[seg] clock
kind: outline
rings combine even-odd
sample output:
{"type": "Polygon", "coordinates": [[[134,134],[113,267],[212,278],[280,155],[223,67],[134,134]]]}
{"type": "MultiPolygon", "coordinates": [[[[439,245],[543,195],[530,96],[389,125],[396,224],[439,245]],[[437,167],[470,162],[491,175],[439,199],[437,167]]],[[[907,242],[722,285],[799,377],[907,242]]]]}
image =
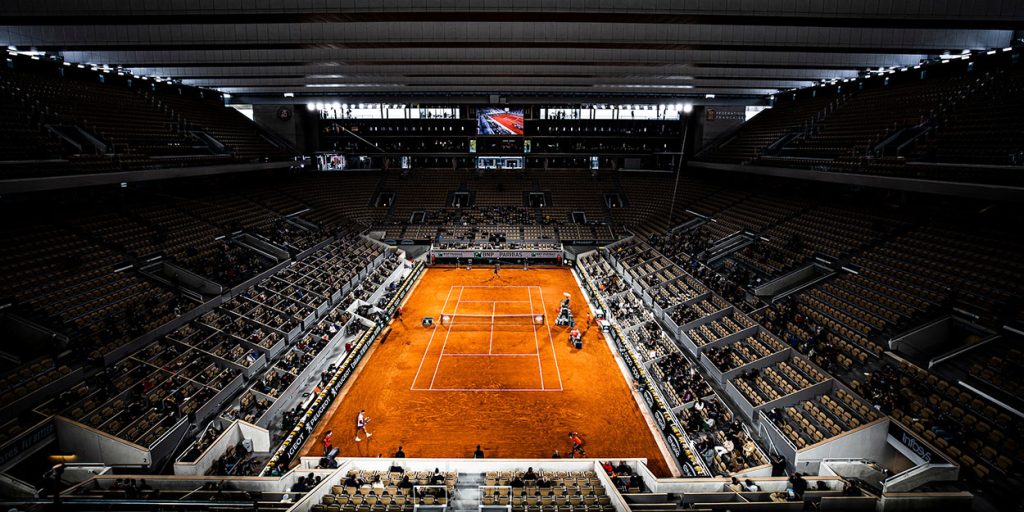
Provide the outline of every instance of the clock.
{"type": "Polygon", "coordinates": [[[277,117],[283,121],[287,121],[291,119],[292,113],[291,109],[282,107],[277,112],[277,117]]]}

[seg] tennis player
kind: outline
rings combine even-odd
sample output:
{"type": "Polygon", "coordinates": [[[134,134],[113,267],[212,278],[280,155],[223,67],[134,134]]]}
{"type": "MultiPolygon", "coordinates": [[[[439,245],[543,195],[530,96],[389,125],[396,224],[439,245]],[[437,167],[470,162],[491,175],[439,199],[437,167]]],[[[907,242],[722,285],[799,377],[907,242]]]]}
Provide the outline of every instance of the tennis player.
{"type": "Polygon", "coordinates": [[[366,426],[369,422],[370,418],[365,415],[365,410],[361,410],[357,416],[355,429],[356,429],[355,441],[359,442],[362,440],[359,436],[360,431],[364,432],[366,438],[368,439],[373,435],[366,430],[366,426]]]}
{"type": "Polygon", "coordinates": [[[572,445],[571,458],[575,458],[577,453],[582,457],[586,457],[586,452],[584,448],[584,442],[577,432],[570,432],[569,435],[572,445]]]}

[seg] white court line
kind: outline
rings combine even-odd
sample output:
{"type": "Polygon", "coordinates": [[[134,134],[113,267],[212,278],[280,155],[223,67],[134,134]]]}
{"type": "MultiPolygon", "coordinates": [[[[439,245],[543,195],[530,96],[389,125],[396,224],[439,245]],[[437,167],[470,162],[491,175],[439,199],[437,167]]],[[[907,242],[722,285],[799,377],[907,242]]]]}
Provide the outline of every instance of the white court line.
{"type": "Polygon", "coordinates": [[[468,285],[460,287],[464,288],[493,288],[507,289],[514,288],[530,288],[537,287],[534,285],[512,286],[494,286],[472,285],[468,285]]]}
{"type": "Polygon", "coordinates": [[[560,389],[548,389],[526,388],[513,388],[515,389],[501,388],[488,389],[480,388],[433,388],[416,389],[422,391],[431,391],[454,392],[560,392],[560,389]]]}
{"type": "Polygon", "coordinates": [[[444,350],[451,332],[451,328],[454,324],[455,314],[457,312],[464,289],[464,287],[460,289],[460,294],[455,305],[451,319],[449,322],[448,327],[442,347],[429,388],[433,390],[433,384],[436,378],[439,367],[444,355],[444,350]]]}
{"type": "Polygon", "coordinates": [[[524,300],[464,300],[460,302],[467,303],[524,303],[529,302],[524,300]]]}
{"type": "MultiPolygon", "coordinates": [[[[538,368],[540,377],[541,388],[544,389],[543,367],[539,351],[539,338],[537,335],[537,329],[535,323],[533,327],[533,331],[535,338],[535,345],[537,353],[538,368]]],[[[534,314],[533,310],[532,293],[532,288],[527,288],[530,299],[531,318],[534,314]]]]}
{"type": "Polygon", "coordinates": [[[493,353],[493,342],[494,324],[496,308],[496,302],[492,304],[492,310],[490,331],[489,342],[489,350],[488,354],[493,353]]]}
{"type": "Polygon", "coordinates": [[[552,354],[556,368],[556,372],[559,382],[559,391],[563,390],[563,385],[554,345],[547,313],[547,311],[543,296],[543,291],[541,288],[541,293],[542,307],[544,311],[544,315],[545,325],[548,331],[552,354]]]}
{"type": "MultiPolygon", "coordinates": [[[[476,326],[487,326],[489,327],[495,324],[488,322],[463,322],[459,324],[459,327],[476,326]]],[[[525,330],[526,325],[508,325],[507,327],[521,327],[525,330]]]]}
{"type": "Polygon", "coordinates": [[[535,353],[492,353],[488,354],[480,353],[446,353],[445,357],[454,357],[458,356],[465,357],[534,357],[538,355],[535,353]]]}
{"type": "MultiPolygon", "coordinates": [[[[431,344],[441,320],[439,317],[433,327],[432,333],[429,339],[419,366],[413,380],[410,390],[414,390],[415,385],[424,363],[431,344]]],[[[442,312],[446,307],[447,303],[454,287],[450,287],[449,291],[442,308],[442,312]]]]}

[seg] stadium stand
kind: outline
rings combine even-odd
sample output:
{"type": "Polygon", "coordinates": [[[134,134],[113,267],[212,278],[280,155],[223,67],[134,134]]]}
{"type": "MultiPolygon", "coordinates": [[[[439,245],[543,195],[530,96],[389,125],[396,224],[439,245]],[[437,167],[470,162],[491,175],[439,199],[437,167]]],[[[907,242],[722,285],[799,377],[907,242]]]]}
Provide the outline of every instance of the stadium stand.
{"type": "MultiPolygon", "coordinates": [[[[651,248],[628,243],[616,246],[607,254],[614,255],[614,263],[609,263],[604,254],[581,257],[580,263],[587,275],[599,280],[598,293],[603,296],[609,315],[624,331],[625,341],[642,361],[649,361],[648,368],[655,384],[664,395],[670,408],[680,408],[679,419],[687,437],[693,442],[704,465],[715,475],[725,475],[767,464],[767,458],[736,420],[734,413],[724,406],[711,386],[682,352],[676,343],[655,320],[653,315],[633,292],[609,288],[606,284],[609,274],[614,275],[613,265],[625,267],[636,283],[643,283],[643,272],[635,272],[639,268],[650,264],[651,248]]],[[[726,304],[720,297],[713,297],[714,302],[726,304]]]]}
{"type": "Polygon", "coordinates": [[[997,66],[974,73],[930,71],[927,78],[892,77],[881,73],[866,78],[855,88],[841,84],[813,92],[811,97],[779,99],[776,107],[760,113],[725,140],[704,148],[698,158],[710,162],[747,164],[871,175],[999,184],[1020,184],[1015,168],[1021,163],[1018,117],[1010,113],[1018,111],[1021,69],[997,66]]]}
{"type": "Polygon", "coordinates": [[[75,509],[144,510],[285,510],[299,512],[669,512],[684,510],[1020,509],[1022,500],[1024,269],[1020,195],[1024,160],[1024,77],[1016,6],[980,6],[887,20],[853,2],[844,13],[720,14],[711,8],[568,7],[550,22],[547,7],[519,10],[492,36],[475,25],[502,12],[393,12],[346,6],[337,13],[205,11],[225,32],[194,29],[184,15],[157,31],[138,28],[177,9],[146,6],[99,21],[89,8],[12,6],[6,61],[0,70],[0,321],[0,506],[17,510],[75,509]],[[351,438],[349,410],[394,403],[407,392],[415,412],[376,436],[446,456],[410,459],[364,429],[351,438]],[[490,330],[486,354],[454,351],[447,306],[455,288],[490,330]],[[526,350],[498,354],[494,324],[505,303],[527,308],[526,350]],[[742,16],[754,39],[726,41],[708,24],[742,16]],[[628,450],[571,424],[629,433],[628,450]],[[444,291],[421,285],[428,307],[405,299],[430,276],[445,274],[444,291]],[[561,300],[574,317],[549,326],[535,299],[546,309],[561,300]],[[118,28],[104,36],[71,16],[118,28]],[[431,329],[437,312],[446,328],[440,348],[431,329]],[[435,34],[399,40],[427,21],[435,34]],[[459,408],[473,409],[478,424],[460,424],[459,408]],[[590,399],[614,400],[609,410],[588,410],[590,399]],[[539,389],[496,381],[539,378],[539,389]],[[577,389],[585,378],[620,387],[577,389]],[[540,285],[549,275],[564,278],[556,291],[540,285]],[[666,36],[662,28],[676,24],[693,34],[666,36]],[[465,39],[474,34],[504,39],[484,45],[465,39]],[[498,399],[518,416],[492,413],[498,399]],[[575,18],[601,21],[562,31],[575,18]],[[479,381],[434,387],[439,379],[479,381]],[[329,32],[345,21],[344,42],[329,32]],[[413,383],[394,376],[413,367],[413,383]]]}
{"type": "Polygon", "coordinates": [[[256,126],[234,109],[224,107],[222,103],[182,95],[181,89],[144,91],[141,85],[115,77],[107,83],[87,81],[86,77],[53,78],[51,73],[14,70],[3,67],[0,72],[4,105],[13,114],[5,124],[4,143],[7,147],[0,162],[0,178],[33,177],[189,166],[212,165],[290,157],[290,151],[264,136],[256,126]]]}

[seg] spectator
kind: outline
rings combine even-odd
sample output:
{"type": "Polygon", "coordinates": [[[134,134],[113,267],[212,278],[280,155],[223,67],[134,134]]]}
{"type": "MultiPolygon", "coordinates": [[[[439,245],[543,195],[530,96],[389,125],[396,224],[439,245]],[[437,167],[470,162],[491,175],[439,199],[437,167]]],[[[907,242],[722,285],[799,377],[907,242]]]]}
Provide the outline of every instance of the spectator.
{"type": "Polygon", "coordinates": [[[727,491],[738,492],[742,492],[744,489],[743,485],[740,482],[736,477],[732,477],[730,482],[725,486],[727,491]]]}
{"type": "Polygon", "coordinates": [[[404,475],[398,486],[399,489],[412,489],[413,485],[408,476],[409,475],[404,475]]]}
{"type": "Polygon", "coordinates": [[[772,477],[784,476],[787,468],[787,463],[785,459],[779,454],[770,454],[770,462],[772,466],[772,477]]]}
{"type": "Polygon", "coordinates": [[[802,499],[808,487],[808,483],[803,477],[801,473],[796,472],[790,477],[789,481],[797,498],[802,499]]]}

